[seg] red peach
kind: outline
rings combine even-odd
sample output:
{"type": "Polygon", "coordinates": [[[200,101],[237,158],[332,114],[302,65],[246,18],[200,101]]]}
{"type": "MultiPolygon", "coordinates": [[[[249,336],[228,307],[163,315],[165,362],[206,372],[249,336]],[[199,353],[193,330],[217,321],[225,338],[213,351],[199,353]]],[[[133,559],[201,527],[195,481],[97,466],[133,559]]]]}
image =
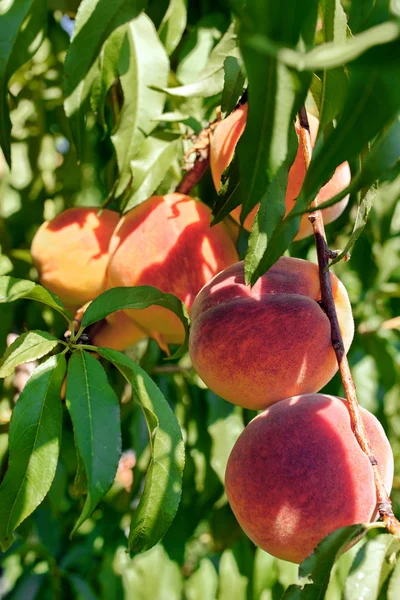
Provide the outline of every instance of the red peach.
{"type": "MultiPolygon", "coordinates": [[[[252,541],[264,550],[279,558],[297,563],[302,562],[325,536],[339,527],[373,521],[377,516],[377,501],[372,466],[355,439],[346,400],[317,393],[284,399],[272,406],[252,420],[239,437],[228,460],[225,479],[227,497],[238,522],[252,541]]],[[[384,431],[378,420],[365,409],[361,409],[362,418],[388,492],[393,481],[393,455],[384,431]]],[[[258,395],[257,387],[253,386],[254,395],[258,395]]]]}
{"type": "MultiPolygon", "coordinates": [[[[107,277],[109,287],[148,285],[155,286],[163,292],[175,294],[190,311],[195,297],[201,287],[217,273],[237,260],[237,252],[226,227],[223,222],[210,229],[211,210],[205,205],[183,194],[174,193],[163,196],[155,196],[129,211],[121,220],[112,237],[110,244],[110,258],[107,277]]],[[[127,310],[126,314],[161,343],[179,343],[183,341],[184,331],[181,322],[171,311],[159,306],[154,306],[141,310],[127,310]]]]}
{"type": "MultiPolygon", "coordinates": [[[[318,302],[321,298],[318,265],[296,258],[281,257],[257,282],[252,288],[245,285],[242,261],[222,271],[201,289],[193,305],[189,346],[189,350],[194,368],[210,389],[232,403],[254,409],[261,409],[288,396],[319,391],[332,377],[338,369],[335,353],[332,346],[330,321],[318,302]]],[[[346,352],[350,345],[355,331],[350,304],[345,287],[335,275],[331,274],[333,293],[346,352]]]]}

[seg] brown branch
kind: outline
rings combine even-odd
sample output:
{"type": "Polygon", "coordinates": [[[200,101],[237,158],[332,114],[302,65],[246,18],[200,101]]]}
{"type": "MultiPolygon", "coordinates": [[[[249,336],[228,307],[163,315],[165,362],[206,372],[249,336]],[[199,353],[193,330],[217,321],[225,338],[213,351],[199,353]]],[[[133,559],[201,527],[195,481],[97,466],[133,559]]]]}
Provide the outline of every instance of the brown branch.
{"type": "MultiPolygon", "coordinates": [[[[329,261],[333,256],[327,245],[322,215],[318,208],[318,195],[311,205],[317,209],[308,216],[312,225],[316,247],[318,260],[321,291],[321,304],[331,323],[331,335],[332,343],[336,356],[355,436],[361,448],[368,458],[373,469],[379,514],[390,533],[400,535],[400,524],[393,514],[391,501],[386,489],[380,472],[378,463],[375,457],[361,417],[355,386],[351,373],[345,350],[335,307],[329,270],[329,261]]],[[[306,111],[304,107],[299,110],[300,132],[300,139],[307,169],[311,160],[312,148],[309,125],[306,111]]]]}
{"type": "Polygon", "coordinates": [[[176,192],[184,194],[188,194],[197,184],[203,176],[208,168],[210,163],[210,146],[212,134],[220,119],[216,119],[200,132],[194,139],[194,144],[184,155],[185,168],[187,172],[177,187],[176,192]],[[192,154],[196,155],[194,161],[189,161],[192,154]]]}

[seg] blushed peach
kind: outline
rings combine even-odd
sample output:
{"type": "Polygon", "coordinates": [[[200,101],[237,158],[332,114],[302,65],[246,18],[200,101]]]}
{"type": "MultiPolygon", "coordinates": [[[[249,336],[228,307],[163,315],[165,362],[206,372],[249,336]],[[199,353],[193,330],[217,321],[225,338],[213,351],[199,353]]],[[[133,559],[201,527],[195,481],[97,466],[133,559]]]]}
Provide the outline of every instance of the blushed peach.
{"type": "MultiPolygon", "coordinates": [[[[243,263],[239,262],[220,273],[202,288],[193,304],[189,348],[193,365],[199,375],[212,391],[231,402],[247,408],[260,409],[289,396],[319,391],[333,376],[338,367],[331,341],[331,329],[329,320],[319,303],[321,297],[318,268],[316,264],[296,258],[281,257],[257,282],[252,288],[244,283],[243,263]]],[[[331,274],[333,293],[341,331],[347,352],[353,338],[354,326],[350,303],[344,286],[335,275],[331,274]]]]}
{"type": "MultiPolygon", "coordinates": [[[[195,297],[201,287],[217,273],[237,260],[237,251],[225,225],[221,223],[210,229],[211,211],[207,206],[183,194],[174,193],[163,196],[155,196],[129,211],[121,220],[111,239],[110,246],[110,258],[107,275],[108,287],[148,285],[155,286],[163,292],[175,294],[190,311],[195,297]]],[[[127,310],[126,314],[159,341],[160,345],[167,343],[182,343],[184,335],[183,326],[178,318],[169,310],[159,306],[154,306],[141,310],[127,310]]]]}
{"type": "MultiPolygon", "coordinates": [[[[232,159],[237,143],[245,128],[247,116],[247,103],[232,113],[215,128],[211,143],[210,162],[213,179],[217,192],[220,188],[220,181],[222,173],[227,167],[232,159]]],[[[300,192],[306,173],[306,167],[302,149],[300,144],[295,159],[289,172],[285,201],[286,207],[286,215],[294,208],[296,199],[300,192]]],[[[320,204],[328,200],[341,191],[350,183],[351,175],[349,166],[346,161],[338,167],[333,176],[326,185],[321,188],[318,198],[320,204]]],[[[323,210],[324,223],[327,224],[339,217],[347,206],[349,196],[347,195],[339,202],[323,210]]],[[[298,240],[313,234],[307,213],[301,217],[299,231],[294,239],[298,240]]],[[[311,114],[308,114],[312,142],[314,145],[316,139],[319,125],[318,119],[311,114]]],[[[244,228],[250,231],[258,209],[257,205],[244,220],[244,228]]],[[[230,213],[240,223],[241,205],[230,213]]],[[[300,127],[296,123],[296,133],[300,135],[300,127]]]]}
{"type": "MultiPolygon", "coordinates": [[[[302,562],[325,536],[339,527],[373,521],[377,515],[377,503],[372,466],[355,439],[346,400],[322,394],[309,394],[285,399],[272,406],[252,420],[239,437],[228,460],[225,482],[228,499],[239,524],[254,543],[276,557],[297,563],[302,562]]],[[[362,418],[388,492],[393,481],[393,455],[384,431],[378,420],[365,409],[361,409],[362,418]]],[[[253,385],[253,394],[258,395],[258,389],[253,385]]]]}
{"type": "Polygon", "coordinates": [[[50,221],[43,223],[34,236],[31,248],[32,257],[39,274],[40,282],[47,288],[60,297],[68,308],[75,310],[104,291],[106,272],[109,257],[108,248],[112,234],[119,220],[119,213],[105,209],[100,215],[98,208],[75,207],[66,210],[50,221]]]}

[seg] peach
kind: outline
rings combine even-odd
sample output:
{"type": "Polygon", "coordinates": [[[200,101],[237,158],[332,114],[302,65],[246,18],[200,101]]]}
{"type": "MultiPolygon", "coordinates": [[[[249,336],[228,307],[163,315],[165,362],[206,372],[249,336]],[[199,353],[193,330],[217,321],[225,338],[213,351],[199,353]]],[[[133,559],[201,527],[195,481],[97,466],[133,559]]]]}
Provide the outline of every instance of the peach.
{"type": "Polygon", "coordinates": [[[106,347],[122,351],[136,344],[149,335],[137,325],[122,311],[118,311],[107,316],[99,328],[95,330],[91,339],[91,343],[96,346],[106,347]]]}
{"type": "Polygon", "coordinates": [[[40,282],[47,288],[59,296],[68,308],[75,310],[104,291],[106,279],[106,270],[108,262],[108,247],[111,236],[119,220],[119,214],[110,210],[103,210],[100,215],[98,208],[75,207],[66,210],[50,221],[43,223],[36,233],[32,242],[31,251],[34,263],[39,273],[40,282]]]}
{"type": "MultiPolygon", "coordinates": [[[[108,315],[103,320],[92,325],[89,329],[90,344],[122,351],[129,347],[134,345],[149,335],[137,326],[132,320],[127,317],[123,311],[117,311],[108,315]]],[[[76,333],[80,326],[84,314],[91,302],[88,302],[78,310],[75,315],[74,320],[75,325],[74,327],[76,333]]]]}
{"type": "MultiPolygon", "coordinates": [[[[278,558],[297,563],[302,562],[325,536],[339,527],[373,521],[377,516],[377,503],[372,466],[355,439],[346,401],[340,398],[319,394],[308,394],[282,400],[254,418],[239,437],[228,460],[225,478],[226,492],[233,511],[241,527],[256,545],[278,558]]],[[[388,492],[393,481],[393,457],[389,442],[379,421],[368,411],[361,408],[362,418],[388,492]]],[[[257,387],[253,386],[254,393],[258,395],[257,387]]]]}
{"type": "MultiPolygon", "coordinates": [[[[234,404],[253,409],[262,409],[286,397],[318,391],[330,380],[337,370],[337,362],[331,342],[331,329],[329,320],[319,303],[321,297],[318,268],[316,264],[296,258],[281,257],[257,282],[252,288],[244,283],[243,263],[239,262],[220,273],[201,289],[193,305],[189,346],[189,350],[193,365],[199,375],[212,391],[234,404]]],[[[338,278],[331,273],[333,293],[346,352],[350,346],[355,331],[350,304],[346,290],[338,278]]]]}
{"type": "MultiPolygon", "coordinates": [[[[223,172],[227,167],[232,159],[236,145],[245,128],[247,116],[247,103],[232,113],[215,128],[211,144],[210,161],[212,176],[217,192],[220,188],[220,179],[223,172]]],[[[296,199],[300,192],[306,173],[306,168],[302,148],[299,144],[296,157],[289,173],[285,199],[286,209],[286,215],[294,208],[296,199]]],[[[321,188],[318,198],[320,203],[325,202],[344,189],[350,183],[351,175],[349,166],[346,162],[338,166],[333,176],[326,185],[321,188]]],[[[327,224],[339,217],[347,206],[349,194],[340,201],[334,205],[323,210],[324,223],[327,224]]],[[[298,240],[313,234],[311,225],[308,219],[308,213],[301,217],[299,231],[294,239],[298,240]]],[[[319,120],[311,114],[308,114],[312,143],[314,144],[317,136],[319,120]]],[[[244,228],[250,231],[258,208],[258,204],[244,220],[244,228]]],[[[240,223],[241,205],[230,213],[240,223]]],[[[300,134],[300,127],[296,123],[296,133],[300,134]]]]}
{"type": "MultiPolygon", "coordinates": [[[[211,211],[207,206],[183,194],[174,193],[163,196],[155,196],[129,211],[121,220],[110,241],[110,257],[107,275],[108,287],[148,285],[155,286],[163,292],[175,294],[185,305],[189,312],[196,295],[202,286],[221,270],[237,261],[238,255],[234,244],[225,225],[221,223],[210,229],[211,211]]],[[[185,334],[179,318],[166,308],[155,306],[140,310],[127,310],[126,314],[159,341],[160,345],[165,347],[165,343],[181,343],[185,334]]]]}

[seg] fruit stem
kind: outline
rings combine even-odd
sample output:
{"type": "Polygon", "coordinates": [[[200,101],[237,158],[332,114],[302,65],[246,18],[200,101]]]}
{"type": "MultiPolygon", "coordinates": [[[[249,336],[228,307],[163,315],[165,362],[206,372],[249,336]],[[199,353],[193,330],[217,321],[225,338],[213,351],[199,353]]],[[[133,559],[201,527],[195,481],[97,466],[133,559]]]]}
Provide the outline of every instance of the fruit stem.
{"type": "Polygon", "coordinates": [[[186,167],[186,173],[181,181],[175,190],[177,193],[188,194],[197,184],[205,173],[209,166],[210,162],[210,146],[212,134],[220,119],[216,119],[205,128],[201,130],[199,134],[194,139],[194,145],[184,154],[184,160],[186,167]],[[192,154],[195,154],[194,162],[188,160],[192,154]]]}
{"type": "MultiPolygon", "coordinates": [[[[331,323],[331,340],[336,356],[348,406],[354,434],[361,448],[368,458],[373,469],[377,499],[377,506],[380,516],[389,532],[396,535],[400,535],[400,524],[393,514],[392,505],[379,470],[379,466],[374,454],[363,423],[359,408],[355,385],[352,376],[347,358],[339,325],[333,297],[331,281],[329,270],[329,262],[332,257],[332,253],[327,244],[322,214],[318,209],[318,195],[310,206],[316,209],[308,217],[313,229],[318,261],[321,292],[321,304],[331,323]]],[[[300,140],[307,170],[310,164],[312,153],[312,147],[309,124],[304,105],[299,111],[300,131],[300,140]]]]}

